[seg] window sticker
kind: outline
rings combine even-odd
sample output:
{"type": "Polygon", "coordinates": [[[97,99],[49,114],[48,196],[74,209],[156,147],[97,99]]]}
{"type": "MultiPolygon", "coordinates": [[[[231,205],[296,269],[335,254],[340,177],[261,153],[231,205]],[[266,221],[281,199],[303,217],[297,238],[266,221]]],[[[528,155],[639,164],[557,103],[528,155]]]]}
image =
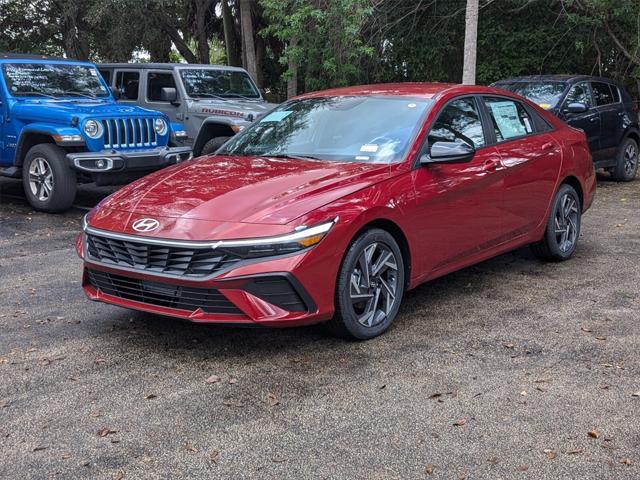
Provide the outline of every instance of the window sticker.
{"type": "Polygon", "coordinates": [[[521,122],[519,118],[516,104],[510,101],[504,101],[502,102],[493,102],[489,103],[490,108],[496,123],[496,125],[504,139],[516,137],[524,135],[527,133],[524,126],[521,122]]]}
{"type": "Polygon", "coordinates": [[[528,118],[525,117],[522,119],[525,125],[526,132],[528,133],[532,133],[533,130],[532,129],[530,122],[528,118]]]}
{"type": "Polygon", "coordinates": [[[267,122],[277,122],[281,121],[287,117],[292,113],[294,112],[290,111],[277,111],[271,113],[262,119],[261,118],[260,123],[267,122]]]}
{"type": "Polygon", "coordinates": [[[368,156],[356,156],[355,159],[359,161],[366,161],[370,160],[370,157],[368,156]]]}
{"type": "Polygon", "coordinates": [[[376,153],[378,150],[379,146],[376,144],[365,144],[360,147],[360,151],[362,152],[371,153],[376,153]]]}

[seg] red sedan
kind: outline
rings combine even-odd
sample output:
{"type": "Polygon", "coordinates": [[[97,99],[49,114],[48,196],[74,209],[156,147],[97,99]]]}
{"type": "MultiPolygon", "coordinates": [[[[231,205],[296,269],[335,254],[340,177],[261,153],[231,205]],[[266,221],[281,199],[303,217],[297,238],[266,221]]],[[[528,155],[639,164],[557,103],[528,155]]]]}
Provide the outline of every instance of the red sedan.
{"type": "Polygon", "coordinates": [[[568,126],[525,99],[494,88],[438,84],[389,84],[336,89],[301,96],[286,102],[226,143],[216,154],[179,164],[145,177],[108,197],[87,215],[76,247],[84,261],[83,288],[90,299],[197,322],[289,326],[325,322],[335,334],[360,339],[375,337],[388,329],[398,312],[404,292],[424,282],[530,243],[537,256],[553,261],[567,260],[577,248],[582,213],[590,207],[595,193],[595,172],[584,133],[568,126]]]}

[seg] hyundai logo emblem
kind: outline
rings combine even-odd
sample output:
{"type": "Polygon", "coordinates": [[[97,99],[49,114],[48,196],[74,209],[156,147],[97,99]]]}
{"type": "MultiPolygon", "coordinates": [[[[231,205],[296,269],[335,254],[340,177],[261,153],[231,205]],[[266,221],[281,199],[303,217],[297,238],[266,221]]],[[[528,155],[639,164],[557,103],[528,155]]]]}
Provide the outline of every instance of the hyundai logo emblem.
{"type": "Polygon", "coordinates": [[[144,218],[138,220],[133,223],[133,229],[139,232],[149,232],[157,229],[160,225],[159,221],[151,218],[144,218]]]}

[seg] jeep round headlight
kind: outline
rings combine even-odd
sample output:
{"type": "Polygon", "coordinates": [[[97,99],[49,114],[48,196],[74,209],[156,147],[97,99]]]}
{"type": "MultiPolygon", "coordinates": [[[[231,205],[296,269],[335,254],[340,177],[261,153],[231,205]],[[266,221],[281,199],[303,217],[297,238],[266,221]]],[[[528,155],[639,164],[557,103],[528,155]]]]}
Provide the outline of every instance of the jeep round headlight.
{"type": "Polygon", "coordinates": [[[157,134],[161,136],[162,136],[166,135],[168,128],[167,124],[164,119],[160,118],[157,118],[154,123],[154,127],[157,134]]]}
{"type": "Polygon", "coordinates": [[[91,138],[95,139],[100,137],[103,133],[103,129],[101,123],[95,120],[90,119],[85,122],[84,126],[84,130],[85,134],[91,138]]]}

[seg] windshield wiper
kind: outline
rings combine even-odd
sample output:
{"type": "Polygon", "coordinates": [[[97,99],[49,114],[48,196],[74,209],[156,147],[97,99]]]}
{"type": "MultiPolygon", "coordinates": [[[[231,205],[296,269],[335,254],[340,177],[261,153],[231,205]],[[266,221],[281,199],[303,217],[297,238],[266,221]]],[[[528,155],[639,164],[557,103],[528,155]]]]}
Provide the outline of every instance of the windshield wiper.
{"type": "Polygon", "coordinates": [[[205,92],[196,94],[189,95],[193,98],[217,98],[225,101],[225,97],[211,93],[205,92]]]}
{"type": "Polygon", "coordinates": [[[263,157],[278,158],[288,159],[307,160],[321,160],[320,158],[308,155],[295,154],[283,153],[266,153],[266,154],[259,155],[263,157]]]}
{"type": "Polygon", "coordinates": [[[57,99],[59,98],[52,95],[37,91],[28,91],[26,92],[16,92],[15,95],[18,96],[40,96],[53,99],[57,99]]]}
{"type": "Polygon", "coordinates": [[[94,99],[96,98],[96,95],[88,93],[85,93],[77,91],[62,91],[61,93],[64,95],[73,95],[94,99]]]}
{"type": "Polygon", "coordinates": [[[241,98],[247,100],[256,100],[259,98],[257,97],[249,97],[242,95],[238,93],[228,93],[230,94],[225,93],[223,98],[241,98]]]}

